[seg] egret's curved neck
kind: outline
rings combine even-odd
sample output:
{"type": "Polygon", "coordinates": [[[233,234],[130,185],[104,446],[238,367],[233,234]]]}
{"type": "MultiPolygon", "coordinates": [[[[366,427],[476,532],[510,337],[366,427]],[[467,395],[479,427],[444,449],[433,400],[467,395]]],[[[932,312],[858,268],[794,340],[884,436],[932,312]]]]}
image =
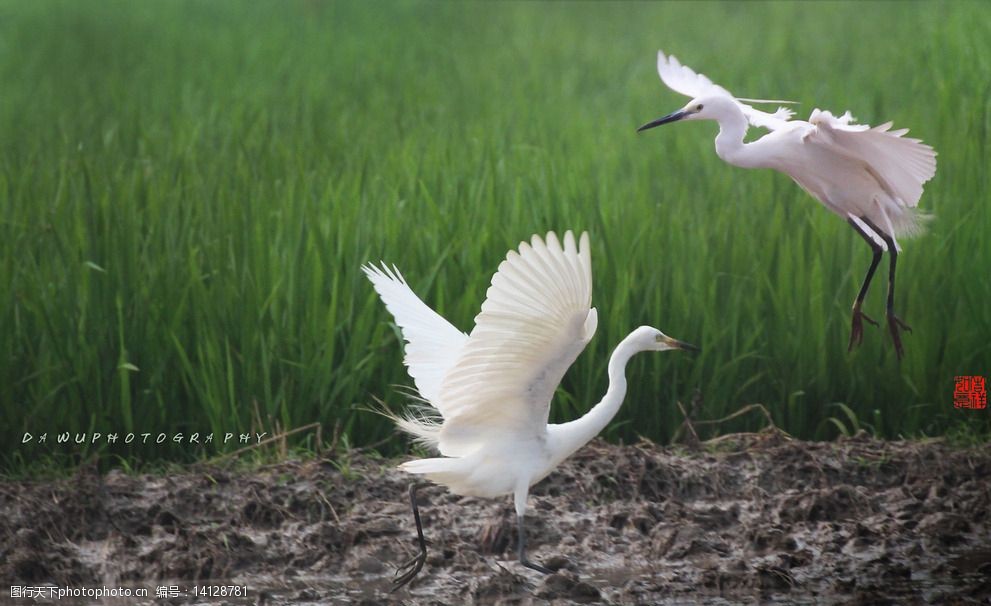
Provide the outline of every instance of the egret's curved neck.
{"type": "Polygon", "coordinates": [[[742,111],[734,104],[726,109],[717,119],[720,129],[715,141],[715,147],[718,156],[728,163],[747,168],[756,167],[751,161],[751,156],[745,153],[746,144],[744,142],[744,137],[749,127],[748,121],[742,111]]]}
{"type": "Polygon", "coordinates": [[[632,356],[642,350],[635,342],[631,333],[616,348],[610,358],[608,368],[609,386],[601,401],[580,418],[564,424],[548,426],[551,443],[553,465],[557,465],[597,435],[617,413],[625,397],[627,389],[625,370],[628,362],[632,356]]]}

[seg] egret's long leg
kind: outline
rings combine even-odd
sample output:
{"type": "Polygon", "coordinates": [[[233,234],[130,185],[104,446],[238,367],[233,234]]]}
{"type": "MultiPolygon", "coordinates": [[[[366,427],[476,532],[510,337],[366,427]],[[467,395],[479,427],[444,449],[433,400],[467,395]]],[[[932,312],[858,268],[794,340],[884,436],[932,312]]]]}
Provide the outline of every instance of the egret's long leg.
{"type": "Polygon", "coordinates": [[[866,221],[868,225],[878,233],[888,246],[889,254],[889,276],[886,306],[886,315],[889,329],[895,348],[897,356],[899,360],[903,357],[904,351],[899,332],[902,328],[910,333],[912,328],[894,314],[894,300],[897,254],[897,247],[893,238],[870,222],[866,221]]]}
{"type": "Polygon", "coordinates": [[[863,319],[878,327],[877,322],[861,311],[862,305],[867,293],[874,274],[881,259],[883,248],[851,218],[848,222],[872,248],[873,257],[852,308],[852,324],[848,350],[851,351],[863,341],[863,319]]]}
{"type": "Polygon", "coordinates": [[[393,582],[393,587],[391,591],[395,591],[407,584],[417,575],[422,568],[425,562],[427,553],[425,540],[420,516],[416,499],[416,492],[419,487],[426,486],[426,484],[413,482],[409,485],[409,497],[417,531],[420,553],[415,556],[398,568],[396,572],[396,577],[393,582]]]}
{"type": "Polygon", "coordinates": [[[518,529],[518,548],[517,550],[519,562],[524,566],[545,574],[551,574],[554,572],[549,569],[536,563],[530,561],[526,556],[526,552],[525,548],[526,542],[525,538],[524,515],[517,515],[518,529]]]}

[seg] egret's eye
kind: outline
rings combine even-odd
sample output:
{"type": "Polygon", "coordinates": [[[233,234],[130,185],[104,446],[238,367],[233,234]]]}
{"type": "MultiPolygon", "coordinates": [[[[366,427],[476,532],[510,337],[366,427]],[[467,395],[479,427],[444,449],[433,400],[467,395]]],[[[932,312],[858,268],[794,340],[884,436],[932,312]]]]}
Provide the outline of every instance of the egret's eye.
{"type": "Polygon", "coordinates": [[[702,111],[703,107],[703,104],[698,104],[696,108],[696,111],[702,111]]]}

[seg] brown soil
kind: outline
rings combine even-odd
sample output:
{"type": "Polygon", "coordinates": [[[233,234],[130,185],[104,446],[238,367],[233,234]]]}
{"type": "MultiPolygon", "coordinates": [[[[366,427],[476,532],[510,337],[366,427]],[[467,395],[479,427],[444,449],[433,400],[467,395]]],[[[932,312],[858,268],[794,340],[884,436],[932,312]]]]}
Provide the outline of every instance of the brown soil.
{"type": "Polygon", "coordinates": [[[991,594],[991,451],[954,449],[940,442],[884,442],[862,437],[831,443],[807,443],[767,434],[724,443],[720,451],[691,452],[644,443],[621,448],[594,441],[533,490],[527,522],[530,557],[559,572],[545,577],[514,562],[515,532],[510,498],[491,500],[458,497],[437,486],[421,490],[420,506],[429,547],[427,564],[409,587],[389,594],[394,568],[415,552],[415,536],[406,496],[407,478],[389,462],[357,453],[341,460],[291,461],[244,472],[218,467],[163,476],[81,471],[68,480],[0,482],[0,603],[10,597],[10,586],[145,587],[152,597],[99,603],[189,604],[574,603],[656,604],[719,603],[990,604],[991,594]],[[246,598],[192,597],[192,587],[208,582],[247,585],[246,598]],[[155,600],[155,587],[176,584],[185,596],[155,600]]]}

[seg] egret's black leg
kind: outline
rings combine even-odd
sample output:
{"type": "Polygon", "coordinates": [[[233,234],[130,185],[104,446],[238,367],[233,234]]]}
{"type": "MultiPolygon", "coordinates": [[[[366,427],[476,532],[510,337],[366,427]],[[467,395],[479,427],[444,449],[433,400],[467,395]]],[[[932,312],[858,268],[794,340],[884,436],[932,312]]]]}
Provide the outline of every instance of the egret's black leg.
{"type": "Polygon", "coordinates": [[[897,251],[894,239],[889,235],[876,227],[873,223],[866,221],[868,225],[880,235],[887,245],[889,250],[889,276],[886,309],[886,316],[898,359],[903,357],[904,351],[899,332],[901,328],[911,333],[912,328],[894,314],[894,299],[897,251]]]}
{"type": "Polygon", "coordinates": [[[852,308],[852,324],[848,350],[851,351],[863,341],[863,326],[862,321],[865,319],[874,326],[878,326],[877,322],[861,311],[862,305],[877,267],[881,259],[883,248],[852,219],[847,222],[854,228],[871,247],[873,252],[873,257],[852,308]]]}
{"type": "Polygon", "coordinates": [[[524,566],[542,573],[545,574],[551,574],[554,572],[545,567],[530,561],[526,558],[525,543],[526,543],[525,539],[524,516],[517,516],[518,524],[518,558],[520,563],[524,566]]]}
{"type": "Polygon", "coordinates": [[[409,487],[409,494],[411,506],[417,530],[420,553],[415,556],[398,568],[396,572],[396,577],[393,581],[393,587],[391,591],[395,591],[407,584],[417,575],[422,568],[425,562],[427,553],[426,548],[426,542],[423,533],[421,520],[416,499],[416,493],[417,489],[426,484],[420,484],[413,482],[409,487]]]}

